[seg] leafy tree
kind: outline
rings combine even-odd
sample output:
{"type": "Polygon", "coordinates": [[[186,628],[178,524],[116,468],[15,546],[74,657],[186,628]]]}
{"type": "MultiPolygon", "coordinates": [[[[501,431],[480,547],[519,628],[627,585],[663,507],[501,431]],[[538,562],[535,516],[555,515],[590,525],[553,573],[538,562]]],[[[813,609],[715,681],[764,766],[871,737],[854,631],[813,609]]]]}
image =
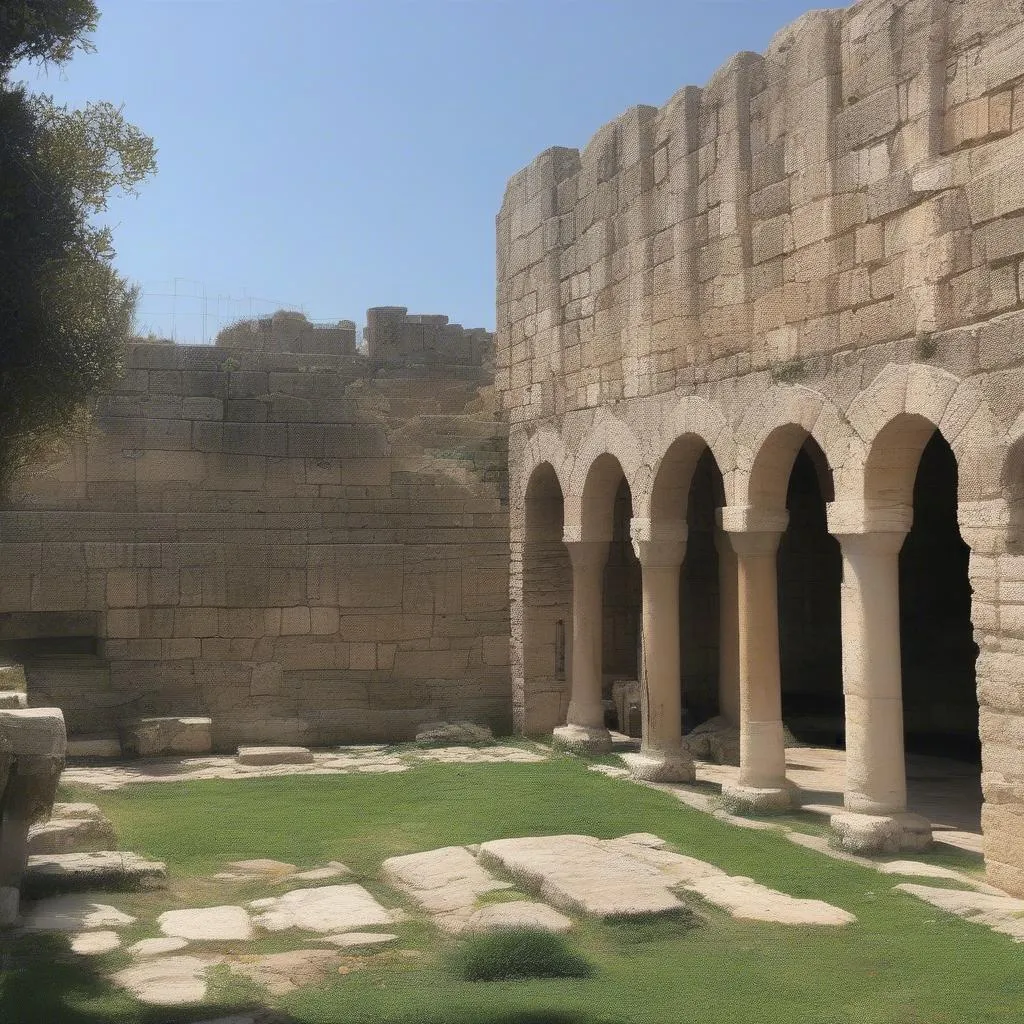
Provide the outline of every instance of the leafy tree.
{"type": "Polygon", "coordinates": [[[21,61],[63,64],[77,52],[93,49],[86,35],[95,28],[99,16],[93,0],[2,0],[0,12],[0,489],[8,483],[13,472],[48,449],[78,417],[88,398],[115,381],[122,368],[125,345],[131,333],[137,292],[112,266],[113,251],[110,230],[92,222],[115,188],[130,192],[156,168],[153,141],[124,120],[121,109],[107,102],[90,103],[78,111],[56,104],[50,96],[32,94],[10,78],[21,61]]]}

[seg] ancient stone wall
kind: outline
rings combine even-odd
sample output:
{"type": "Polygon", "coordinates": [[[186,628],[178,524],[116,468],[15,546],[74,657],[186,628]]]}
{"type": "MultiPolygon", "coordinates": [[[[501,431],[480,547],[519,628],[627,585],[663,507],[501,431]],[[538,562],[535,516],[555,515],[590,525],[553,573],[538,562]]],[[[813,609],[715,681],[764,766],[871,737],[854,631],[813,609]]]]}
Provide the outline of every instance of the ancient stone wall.
{"type": "Polygon", "coordinates": [[[493,335],[481,328],[468,329],[459,324],[451,324],[446,315],[408,314],[407,307],[375,307],[367,310],[367,323],[364,333],[369,359],[388,365],[421,365],[432,366],[452,364],[483,367],[489,370],[493,369],[493,335]]]}
{"type": "Polygon", "coordinates": [[[74,443],[66,459],[20,482],[0,517],[0,648],[27,666],[30,703],[61,706],[72,735],[105,733],[140,715],[211,715],[215,747],[228,750],[241,740],[314,743],[409,738],[418,723],[448,717],[471,718],[500,729],[509,727],[507,556],[507,511],[504,505],[505,427],[495,418],[489,378],[476,367],[374,370],[366,357],[141,344],[130,349],[124,380],[97,404],[94,432],[74,443]]]}
{"type": "Polygon", "coordinates": [[[280,352],[314,354],[356,355],[356,326],[352,321],[343,320],[332,326],[311,323],[302,313],[281,310],[268,317],[241,321],[221,330],[215,340],[216,347],[238,349],[256,352],[280,352]]]}
{"type": "Polygon", "coordinates": [[[709,447],[723,478],[726,530],[782,529],[792,460],[810,437],[829,485],[828,529],[836,538],[909,527],[917,462],[935,429],[950,444],[958,466],[958,528],[971,553],[969,563],[982,746],[986,856],[997,881],[1024,893],[1024,575],[1024,316],[1020,277],[1024,246],[1024,11],[1006,0],[864,0],[844,10],[814,10],[777,34],[765,54],[739,53],[703,87],[685,86],[664,107],[637,106],[600,130],[582,151],[551,148],[510,180],[498,220],[497,384],[511,427],[513,688],[517,720],[527,729],[550,728],[561,702],[540,641],[528,629],[537,599],[520,568],[530,562],[529,484],[539,466],[558,480],[567,541],[606,539],[608,457],[630,485],[635,538],[685,527],[686,494],[698,456],[709,447]],[[684,510],[670,512],[665,493],[684,510]]]}

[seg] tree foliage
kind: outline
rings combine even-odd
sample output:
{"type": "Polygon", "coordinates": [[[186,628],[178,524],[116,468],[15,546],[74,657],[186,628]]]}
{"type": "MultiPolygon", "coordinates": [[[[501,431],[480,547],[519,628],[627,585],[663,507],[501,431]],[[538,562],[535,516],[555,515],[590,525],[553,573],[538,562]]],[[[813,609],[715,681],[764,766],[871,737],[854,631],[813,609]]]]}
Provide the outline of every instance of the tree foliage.
{"type": "Polygon", "coordinates": [[[131,192],[156,167],[153,141],[125,120],[121,108],[104,101],[74,111],[11,81],[11,72],[20,60],[64,63],[78,50],[91,48],[85,34],[96,26],[97,12],[93,0],[5,0],[0,16],[0,487],[24,461],[34,458],[73,421],[88,398],[117,379],[134,316],[136,290],[114,270],[110,229],[92,222],[116,188],[131,192]]]}

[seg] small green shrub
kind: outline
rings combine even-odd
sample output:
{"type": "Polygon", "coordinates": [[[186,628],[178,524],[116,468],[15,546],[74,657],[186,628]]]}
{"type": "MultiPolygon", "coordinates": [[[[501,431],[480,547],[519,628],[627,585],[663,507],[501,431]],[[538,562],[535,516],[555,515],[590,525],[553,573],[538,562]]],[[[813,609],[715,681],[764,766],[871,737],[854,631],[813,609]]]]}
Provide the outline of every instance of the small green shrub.
{"type": "Polygon", "coordinates": [[[522,928],[505,930],[469,937],[453,955],[453,967],[458,976],[469,981],[488,981],[542,978],[589,977],[592,973],[592,966],[561,936],[537,929],[522,928]]]}

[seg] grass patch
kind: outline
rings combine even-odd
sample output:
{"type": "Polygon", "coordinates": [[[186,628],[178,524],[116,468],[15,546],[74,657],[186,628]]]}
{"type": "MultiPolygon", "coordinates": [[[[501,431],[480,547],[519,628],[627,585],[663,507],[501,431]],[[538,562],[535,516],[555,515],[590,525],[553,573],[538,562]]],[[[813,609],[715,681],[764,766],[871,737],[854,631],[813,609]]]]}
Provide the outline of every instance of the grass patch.
{"type": "Polygon", "coordinates": [[[451,968],[458,977],[471,982],[485,982],[545,978],[587,978],[594,972],[592,966],[563,936],[536,929],[523,928],[503,930],[469,937],[457,947],[450,960],[451,968]]]}

